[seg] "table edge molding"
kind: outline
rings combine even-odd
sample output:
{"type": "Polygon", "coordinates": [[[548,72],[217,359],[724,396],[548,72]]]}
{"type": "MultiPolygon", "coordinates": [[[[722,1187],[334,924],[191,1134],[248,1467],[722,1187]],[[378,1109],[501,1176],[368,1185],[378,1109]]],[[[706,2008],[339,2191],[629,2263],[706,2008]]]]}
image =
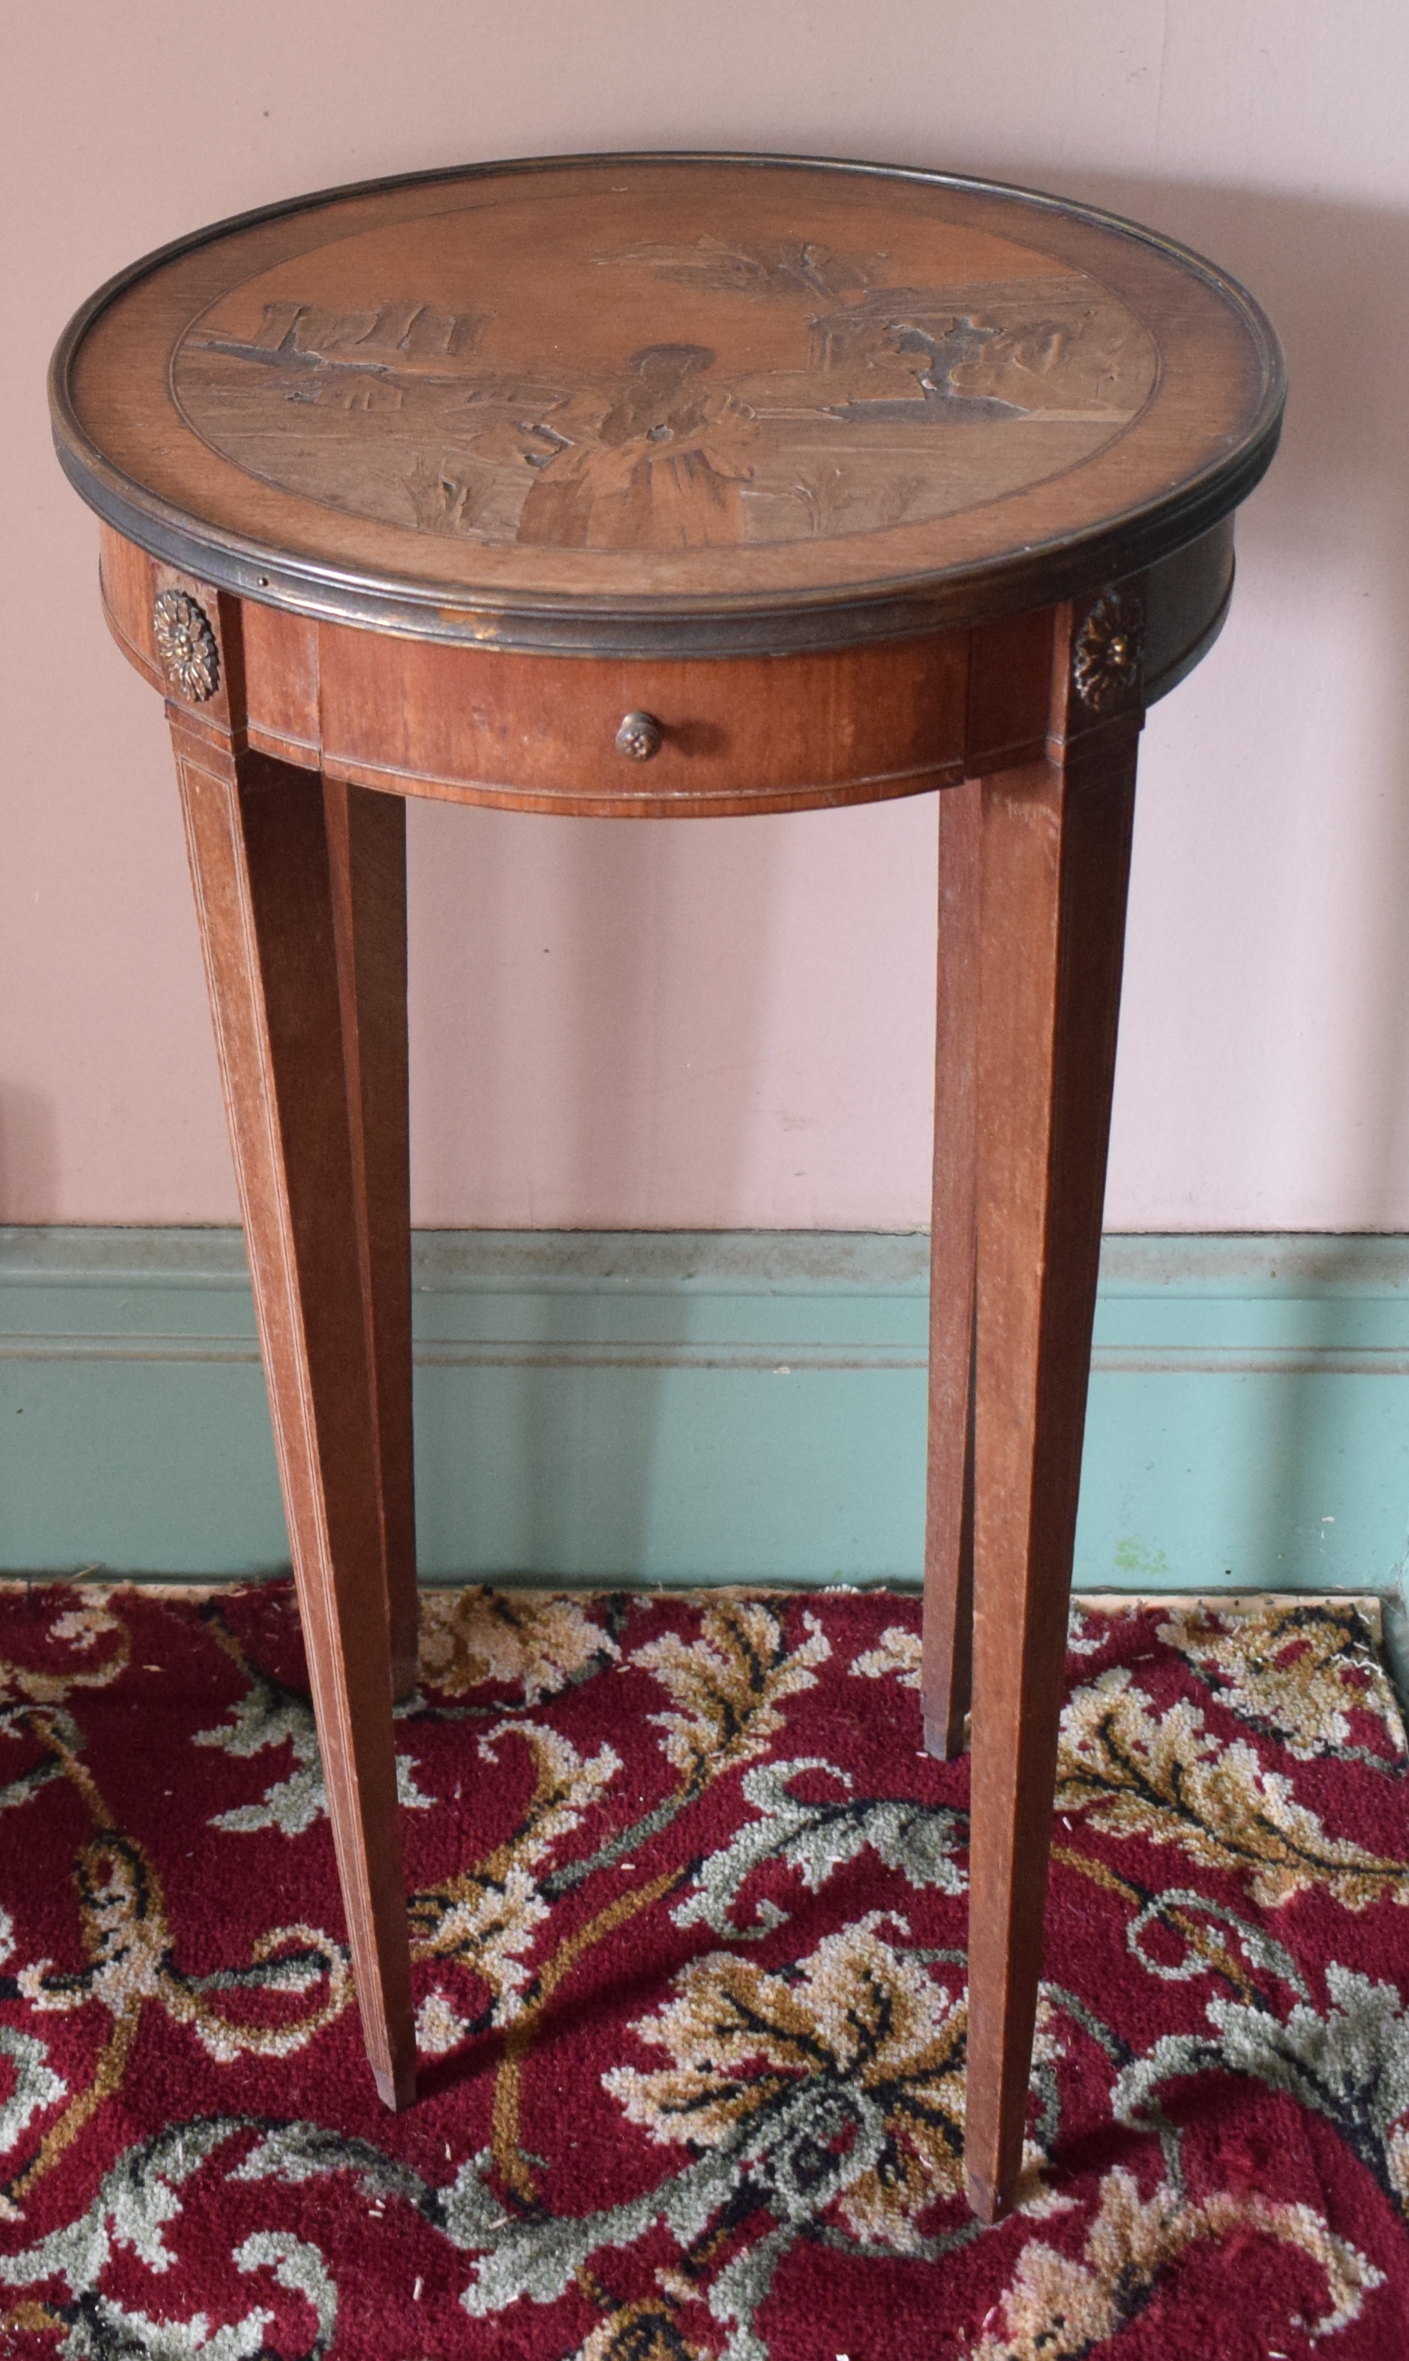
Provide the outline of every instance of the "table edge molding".
{"type": "Polygon", "coordinates": [[[891,638],[1081,598],[1113,580],[1142,570],[1208,532],[1245,499],[1271,464],[1280,434],[1287,386],[1281,348],[1266,314],[1241,284],[1190,248],[1114,213],[1013,184],[901,165],[779,154],[670,150],[495,160],[351,183],[232,216],[160,247],[106,281],[69,320],[50,363],[49,394],[56,454],[72,486],[103,521],[154,557],[236,596],[308,616],[412,637],[586,657],[687,655],[698,658],[793,652],[891,638]],[[338,568],[199,522],[135,481],[103,455],[81,424],[72,394],[71,371],[83,339],[105,309],[152,271],[230,232],[381,189],[555,169],[704,164],[799,169],[890,178],[964,191],[996,191],[1053,213],[1076,215],[1152,248],[1193,271],[1237,311],[1261,360],[1265,390],[1256,421],[1237,449],[1176,489],[1049,547],[878,583],[697,599],[477,593],[376,569],[338,568]]]}

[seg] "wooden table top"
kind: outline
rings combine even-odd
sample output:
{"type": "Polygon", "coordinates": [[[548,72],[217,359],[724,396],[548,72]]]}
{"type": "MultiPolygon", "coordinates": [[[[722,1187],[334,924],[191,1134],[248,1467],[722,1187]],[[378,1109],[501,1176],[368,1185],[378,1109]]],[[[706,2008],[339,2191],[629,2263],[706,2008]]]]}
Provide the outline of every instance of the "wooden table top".
{"type": "Polygon", "coordinates": [[[591,652],[673,644],[682,653],[741,653],[897,634],[1070,597],[1155,562],[1226,517],[1263,473],[1275,448],[1285,387],[1276,338],[1251,298],[1212,266],[1150,233],[1075,205],[974,181],[877,167],[750,158],[658,156],[499,164],[371,184],[252,213],[172,245],[108,283],[73,320],[55,356],[51,390],[58,453],[78,490],[120,534],[167,562],[258,602],[431,638],[591,652]]]}

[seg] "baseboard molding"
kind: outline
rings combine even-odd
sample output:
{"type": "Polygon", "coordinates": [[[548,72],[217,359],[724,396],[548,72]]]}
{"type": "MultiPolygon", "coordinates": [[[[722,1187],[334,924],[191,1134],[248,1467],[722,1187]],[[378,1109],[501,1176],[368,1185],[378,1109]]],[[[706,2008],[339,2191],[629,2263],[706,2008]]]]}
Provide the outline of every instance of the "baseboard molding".
{"type": "MultiPolygon", "coordinates": [[[[919,1571],[924,1434],[927,1241],[923,1235],[427,1232],[415,1241],[419,1517],[424,1578],[829,1582],[913,1579],[919,1571]]],[[[1402,1583],[1409,1509],[1409,1238],[1298,1236],[1111,1237],[1105,1240],[1077,1551],[1079,1585],[1133,1589],[1393,1589],[1402,1583]]],[[[236,1230],[0,1230],[0,1566],[199,1577],[265,1571],[287,1552],[241,1238],[236,1230]]]]}

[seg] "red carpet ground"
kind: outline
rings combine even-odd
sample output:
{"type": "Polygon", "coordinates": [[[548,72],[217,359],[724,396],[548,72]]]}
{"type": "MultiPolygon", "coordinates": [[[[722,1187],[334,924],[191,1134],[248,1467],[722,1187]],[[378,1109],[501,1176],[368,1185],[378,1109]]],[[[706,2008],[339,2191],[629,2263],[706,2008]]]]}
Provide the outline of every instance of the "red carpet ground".
{"type": "Polygon", "coordinates": [[[1409,1799],[1403,1728],[1355,1607],[1086,1613],[1074,1622],[1024,2209],[980,2231],[961,2199],[968,1762],[942,1767],[918,1753],[917,1603],[879,1594],[550,1597],[470,1591],[426,1599],[421,1694],[398,1722],[425,2096],[399,2120],[380,2109],[364,2069],[291,1590],[281,1583],[210,1594],[66,1587],[0,1590],[0,2350],[8,2361],[441,2361],[1075,2361],[1403,2360],[1409,2350],[1409,1799]]]}

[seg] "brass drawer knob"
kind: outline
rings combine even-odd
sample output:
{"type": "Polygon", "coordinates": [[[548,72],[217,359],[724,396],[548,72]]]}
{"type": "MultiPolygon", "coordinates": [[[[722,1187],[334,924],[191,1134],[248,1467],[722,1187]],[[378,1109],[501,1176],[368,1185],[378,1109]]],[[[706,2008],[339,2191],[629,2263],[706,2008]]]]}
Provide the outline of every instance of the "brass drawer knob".
{"type": "Polygon", "coordinates": [[[659,752],[663,737],[662,727],[652,714],[641,711],[633,711],[626,714],[619,727],[615,741],[618,751],[628,759],[639,762],[649,761],[659,752]]]}

